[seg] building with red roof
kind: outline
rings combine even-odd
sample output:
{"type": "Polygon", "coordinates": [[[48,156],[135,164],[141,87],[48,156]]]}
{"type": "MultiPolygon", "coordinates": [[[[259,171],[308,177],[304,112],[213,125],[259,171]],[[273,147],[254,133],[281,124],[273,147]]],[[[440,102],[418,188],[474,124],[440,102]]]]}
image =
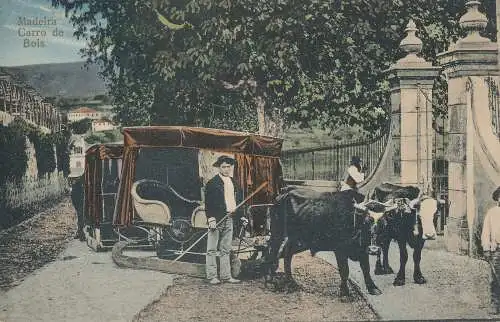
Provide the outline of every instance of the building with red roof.
{"type": "Polygon", "coordinates": [[[81,120],[87,118],[94,120],[100,119],[102,116],[100,112],[91,108],[87,107],[80,107],[74,110],[73,110],[67,114],[68,120],[70,122],[80,121],[81,120]]]}

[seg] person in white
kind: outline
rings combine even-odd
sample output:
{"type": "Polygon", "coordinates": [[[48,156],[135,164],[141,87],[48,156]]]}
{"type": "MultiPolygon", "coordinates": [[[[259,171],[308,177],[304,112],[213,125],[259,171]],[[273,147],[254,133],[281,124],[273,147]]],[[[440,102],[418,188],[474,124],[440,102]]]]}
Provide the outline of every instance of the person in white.
{"type": "Polygon", "coordinates": [[[346,180],[342,184],[341,191],[352,189],[357,190],[357,185],[365,180],[365,173],[367,169],[364,167],[361,158],[357,156],[353,156],[351,159],[351,163],[347,170],[346,180]]]}
{"type": "Polygon", "coordinates": [[[500,276],[500,246],[499,248],[500,240],[500,186],[492,193],[492,199],[498,203],[487,211],[484,220],[481,238],[481,242],[485,258],[489,260],[492,269],[491,294],[492,314],[500,314],[500,282],[498,279],[500,276]]]}
{"type": "Polygon", "coordinates": [[[208,226],[209,230],[207,240],[206,271],[206,277],[210,284],[219,284],[221,281],[231,283],[239,283],[239,280],[231,276],[230,253],[232,248],[233,226],[233,218],[240,216],[237,213],[237,203],[241,201],[241,192],[235,181],[231,176],[235,162],[233,158],[224,155],[219,157],[213,166],[218,168],[219,174],[215,175],[212,179],[208,181],[205,187],[205,209],[207,216],[208,226]],[[217,263],[216,259],[218,249],[220,254],[219,263],[219,270],[220,280],[217,276],[217,263]]]}

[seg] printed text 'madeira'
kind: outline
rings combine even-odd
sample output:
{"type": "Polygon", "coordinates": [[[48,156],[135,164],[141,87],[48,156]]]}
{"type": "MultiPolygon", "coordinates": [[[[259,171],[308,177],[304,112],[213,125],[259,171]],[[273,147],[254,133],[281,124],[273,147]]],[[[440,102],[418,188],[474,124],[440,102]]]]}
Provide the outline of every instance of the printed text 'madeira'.
{"type": "Polygon", "coordinates": [[[56,19],[49,17],[44,16],[44,17],[19,17],[18,16],[17,25],[39,25],[37,26],[46,25],[48,26],[52,25],[56,25],[56,19]]]}

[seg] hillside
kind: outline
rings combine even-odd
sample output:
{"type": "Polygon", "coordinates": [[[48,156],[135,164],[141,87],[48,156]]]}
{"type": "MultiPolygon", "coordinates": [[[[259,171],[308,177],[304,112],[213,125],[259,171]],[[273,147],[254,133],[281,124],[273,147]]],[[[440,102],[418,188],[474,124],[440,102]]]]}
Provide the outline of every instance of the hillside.
{"type": "Polygon", "coordinates": [[[82,62],[75,62],[73,63],[49,64],[32,65],[9,67],[0,67],[8,73],[13,74],[15,78],[24,83],[28,84],[38,91],[42,96],[49,97],[63,97],[67,98],[74,97],[92,97],[106,93],[105,83],[98,75],[98,66],[91,66],[87,69],[85,69],[82,62]]]}

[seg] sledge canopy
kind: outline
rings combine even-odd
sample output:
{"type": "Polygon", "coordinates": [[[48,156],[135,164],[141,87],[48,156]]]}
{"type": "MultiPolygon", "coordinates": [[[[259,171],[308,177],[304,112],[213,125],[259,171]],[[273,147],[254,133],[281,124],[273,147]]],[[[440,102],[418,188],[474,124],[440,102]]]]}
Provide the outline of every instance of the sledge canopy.
{"type": "Polygon", "coordinates": [[[283,140],[278,138],[228,130],[181,126],[146,126],[142,127],[125,127],[123,131],[124,139],[123,162],[123,171],[116,204],[113,223],[118,226],[129,226],[133,221],[134,214],[131,193],[133,182],[143,179],[159,180],[167,184],[184,197],[191,200],[202,200],[203,185],[217,172],[212,165],[218,155],[226,154],[235,158],[234,178],[242,190],[244,197],[248,195],[264,181],[268,181],[268,186],[249,201],[248,205],[259,203],[272,203],[282,185],[282,170],[279,158],[281,154],[283,140]]]}

